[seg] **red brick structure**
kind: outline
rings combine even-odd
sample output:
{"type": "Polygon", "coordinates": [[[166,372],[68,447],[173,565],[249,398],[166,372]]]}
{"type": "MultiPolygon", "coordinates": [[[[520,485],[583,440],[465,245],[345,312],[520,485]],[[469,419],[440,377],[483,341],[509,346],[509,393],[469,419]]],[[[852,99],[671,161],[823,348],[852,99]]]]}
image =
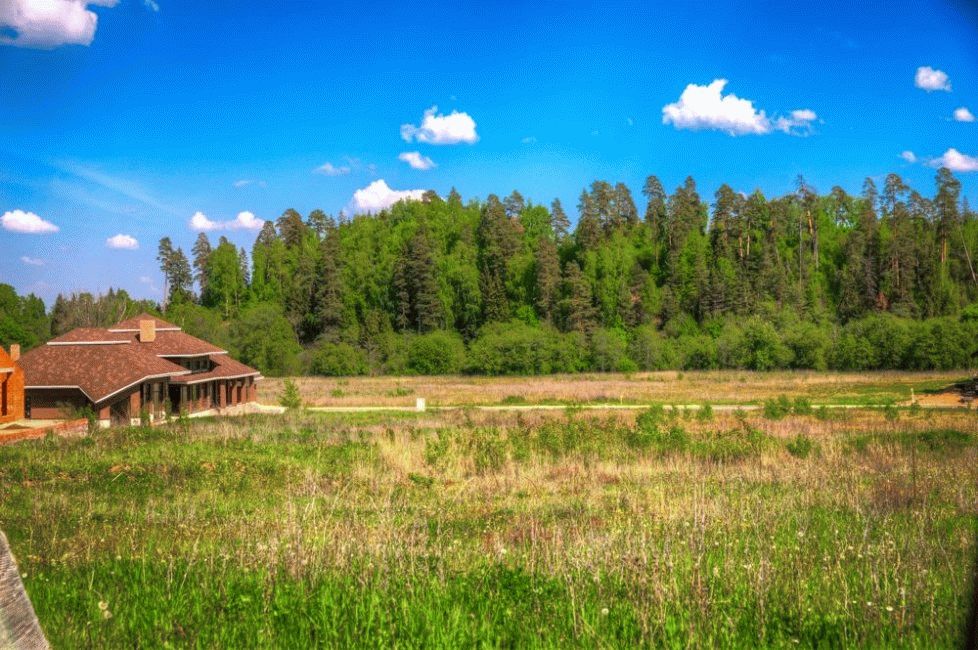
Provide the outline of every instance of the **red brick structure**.
{"type": "Polygon", "coordinates": [[[257,400],[255,382],[261,379],[260,372],[233,359],[222,349],[183,332],[180,327],[144,314],[105,329],[81,328],[73,330],[24,355],[21,363],[26,381],[26,417],[34,419],[58,419],[72,417],[87,407],[93,409],[103,426],[138,423],[142,414],[155,421],[168,413],[192,413],[213,409],[222,409],[257,400]]]}
{"type": "Polygon", "coordinates": [[[25,399],[24,390],[25,383],[23,370],[19,367],[20,347],[16,344],[12,344],[8,353],[0,346],[0,424],[6,424],[24,418],[24,403],[25,399]]]}

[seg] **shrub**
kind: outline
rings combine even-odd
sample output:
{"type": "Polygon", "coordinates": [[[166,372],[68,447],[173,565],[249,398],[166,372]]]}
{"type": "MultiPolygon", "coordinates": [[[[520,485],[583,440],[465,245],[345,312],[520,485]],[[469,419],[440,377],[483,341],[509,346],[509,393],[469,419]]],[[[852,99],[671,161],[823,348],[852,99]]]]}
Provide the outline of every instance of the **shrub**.
{"type": "Polygon", "coordinates": [[[283,386],[283,389],[279,397],[279,404],[288,409],[296,409],[300,408],[302,404],[298,388],[295,382],[290,379],[286,379],[283,386]]]}
{"type": "Polygon", "coordinates": [[[409,372],[421,375],[432,375],[455,374],[461,371],[465,364],[465,346],[458,334],[442,331],[437,331],[426,334],[411,337],[408,343],[407,358],[407,368],[409,372]]]}
{"type": "Polygon", "coordinates": [[[792,456],[803,459],[808,457],[811,453],[814,447],[814,444],[812,440],[803,434],[799,434],[794,438],[786,443],[786,449],[792,456]]]}
{"type": "Polygon", "coordinates": [[[718,368],[716,341],[708,335],[697,335],[695,336],[682,336],[677,340],[676,345],[682,356],[682,368],[689,370],[709,370],[718,368]]]}
{"type": "Polygon", "coordinates": [[[789,398],[785,394],[776,398],[770,399],[764,401],[762,411],[765,418],[773,420],[779,420],[790,414],[792,408],[792,404],[789,398]]]}
{"type": "Polygon", "coordinates": [[[583,341],[579,335],[570,334],[562,335],[552,328],[531,326],[518,321],[506,323],[493,323],[482,328],[478,337],[470,346],[468,367],[474,372],[492,375],[532,375],[556,372],[576,372],[586,368],[587,362],[583,355],[583,341]]]}
{"type": "Polygon", "coordinates": [[[346,376],[366,374],[368,370],[366,357],[363,351],[347,343],[341,342],[337,343],[325,341],[318,345],[313,356],[310,369],[313,374],[328,376],[346,376]]]}
{"type": "Polygon", "coordinates": [[[707,422],[712,421],[714,417],[714,413],[712,407],[709,403],[705,403],[700,408],[697,413],[697,419],[702,422],[707,422]]]}
{"type": "Polygon", "coordinates": [[[269,376],[283,376],[296,373],[299,365],[298,355],[300,350],[294,331],[278,306],[262,303],[243,311],[240,318],[234,321],[231,327],[231,339],[234,343],[232,352],[243,362],[257,368],[269,376]]]}
{"type": "Polygon", "coordinates": [[[799,396],[794,399],[791,409],[795,415],[812,415],[814,410],[810,402],[806,397],[799,396]]]}

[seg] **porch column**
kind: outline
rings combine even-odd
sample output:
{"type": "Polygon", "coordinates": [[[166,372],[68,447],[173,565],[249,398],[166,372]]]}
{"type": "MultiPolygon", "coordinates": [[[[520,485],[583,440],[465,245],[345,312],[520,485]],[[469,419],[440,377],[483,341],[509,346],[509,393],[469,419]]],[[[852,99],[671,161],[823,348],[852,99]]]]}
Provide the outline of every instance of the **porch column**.
{"type": "Polygon", "coordinates": [[[144,389],[141,384],[140,387],[130,395],[129,402],[129,411],[130,423],[133,425],[137,425],[141,423],[142,394],[144,389]]]}
{"type": "Polygon", "coordinates": [[[101,428],[107,428],[111,426],[111,408],[109,405],[105,405],[98,410],[98,423],[101,428]]]}
{"type": "Polygon", "coordinates": [[[227,382],[217,382],[218,390],[219,403],[219,407],[222,409],[226,408],[227,404],[227,382]]]}

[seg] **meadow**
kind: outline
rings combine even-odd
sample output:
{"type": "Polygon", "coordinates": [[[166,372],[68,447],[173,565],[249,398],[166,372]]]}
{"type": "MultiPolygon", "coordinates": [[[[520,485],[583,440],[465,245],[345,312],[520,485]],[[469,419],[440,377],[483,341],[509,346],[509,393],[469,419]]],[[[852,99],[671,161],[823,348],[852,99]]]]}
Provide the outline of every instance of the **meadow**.
{"type": "Polygon", "coordinates": [[[787,647],[836,646],[953,647],[959,642],[968,603],[978,509],[978,418],[973,411],[900,409],[823,410],[805,399],[787,398],[752,413],[670,410],[504,413],[468,410],[420,413],[308,413],[179,422],[159,428],[120,428],[72,439],[54,437],[0,448],[0,516],[43,627],[55,647],[570,647],[787,647]]]}

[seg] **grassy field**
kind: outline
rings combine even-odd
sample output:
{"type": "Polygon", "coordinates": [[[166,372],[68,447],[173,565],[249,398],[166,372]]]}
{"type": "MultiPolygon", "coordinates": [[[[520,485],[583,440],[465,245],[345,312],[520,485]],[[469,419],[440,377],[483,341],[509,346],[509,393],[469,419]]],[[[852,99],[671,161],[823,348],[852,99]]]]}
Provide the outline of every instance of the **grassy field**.
{"type": "MultiPolygon", "coordinates": [[[[783,394],[792,397],[802,396],[817,404],[825,403],[858,405],[909,402],[912,389],[915,397],[940,401],[936,393],[968,377],[964,372],[933,372],[823,373],[807,371],[758,373],[746,371],[706,371],[676,372],[668,371],[648,373],[555,375],[540,377],[492,377],[470,376],[408,377],[296,378],[304,404],[312,406],[413,406],[417,397],[425,397],[431,406],[528,404],[622,403],[629,404],[756,404],[783,394]]],[[[283,379],[268,378],[259,383],[259,400],[274,404],[282,389],[283,379]]]]}
{"type": "Polygon", "coordinates": [[[406,647],[865,646],[954,647],[965,617],[978,509],[978,418],[973,411],[813,411],[799,400],[792,414],[613,412],[307,414],[179,423],[156,429],[123,428],[76,439],[53,438],[0,448],[0,525],[8,535],[43,627],[55,647],[406,647]]]}

